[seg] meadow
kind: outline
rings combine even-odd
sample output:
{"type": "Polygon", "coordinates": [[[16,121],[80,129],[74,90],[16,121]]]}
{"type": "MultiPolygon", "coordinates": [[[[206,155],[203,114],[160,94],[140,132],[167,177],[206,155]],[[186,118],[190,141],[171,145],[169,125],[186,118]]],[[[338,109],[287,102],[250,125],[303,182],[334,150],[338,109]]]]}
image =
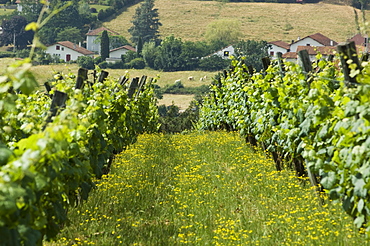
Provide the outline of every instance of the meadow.
{"type": "MultiPolygon", "coordinates": [[[[177,37],[183,40],[196,41],[204,40],[204,35],[208,24],[215,20],[224,19],[232,19],[240,22],[243,35],[242,39],[273,41],[280,40],[288,42],[319,32],[329,37],[338,42],[343,42],[357,33],[353,8],[347,5],[335,5],[321,2],[317,4],[294,4],[272,3],[226,3],[218,1],[169,0],[155,0],[155,6],[158,10],[160,21],[163,25],[159,28],[160,36],[165,37],[173,34],[177,37]]],[[[111,20],[102,24],[106,27],[119,33],[129,39],[130,35],[127,30],[132,26],[131,22],[137,8],[140,3],[126,9],[122,14],[111,20]]]]}
{"type": "MultiPolygon", "coordinates": [[[[218,72],[196,71],[186,71],[166,72],[147,69],[106,69],[111,77],[117,79],[121,76],[127,74],[130,78],[137,77],[141,77],[142,75],[146,75],[152,78],[156,78],[156,84],[163,88],[166,85],[172,84],[177,80],[181,80],[184,86],[189,87],[197,87],[203,85],[209,85],[212,81],[212,79],[218,72]],[[193,77],[193,80],[189,80],[188,77],[193,77]],[[205,75],[207,79],[204,79],[205,75]],[[200,78],[203,78],[201,82],[200,78]]],[[[52,80],[55,73],[73,74],[77,74],[79,67],[76,63],[66,64],[57,64],[33,66],[31,69],[40,85],[40,89],[44,90],[43,86],[44,82],[52,80]]],[[[173,103],[182,109],[186,109],[189,105],[190,101],[192,101],[194,96],[192,95],[185,95],[165,94],[162,99],[158,100],[158,104],[172,105],[173,103]]],[[[15,61],[15,58],[0,58],[0,71],[2,71],[9,65],[15,61]]]]}
{"type": "Polygon", "coordinates": [[[352,221],[342,210],[340,204],[335,204],[327,200],[324,194],[318,195],[305,178],[297,178],[292,171],[275,172],[272,160],[262,152],[251,148],[236,133],[222,132],[193,132],[189,134],[169,135],[141,135],[136,143],[115,158],[111,172],[100,180],[96,180],[96,187],[86,202],[69,211],[70,222],[62,231],[57,240],[45,245],[219,245],[346,245],[370,245],[362,231],[354,228],[352,221]]]}

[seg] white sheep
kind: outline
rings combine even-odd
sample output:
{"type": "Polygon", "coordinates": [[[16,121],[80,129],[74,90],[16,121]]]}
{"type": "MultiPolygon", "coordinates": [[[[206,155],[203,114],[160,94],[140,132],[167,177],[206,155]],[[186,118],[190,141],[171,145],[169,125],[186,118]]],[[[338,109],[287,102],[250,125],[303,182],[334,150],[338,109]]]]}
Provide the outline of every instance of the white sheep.
{"type": "Polygon", "coordinates": [[[188,78],[189,82],[190,81],[194,80],[194,78],[195,77],[191,76],[189,77],[188,78]]]}

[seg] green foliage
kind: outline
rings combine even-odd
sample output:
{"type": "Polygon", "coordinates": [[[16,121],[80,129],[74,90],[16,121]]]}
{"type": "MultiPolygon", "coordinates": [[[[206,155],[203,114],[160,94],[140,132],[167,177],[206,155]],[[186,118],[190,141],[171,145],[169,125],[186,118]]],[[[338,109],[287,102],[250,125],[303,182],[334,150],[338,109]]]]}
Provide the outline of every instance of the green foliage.
{"type": "Polygon", "coordinates": [[[218,50],[226,46],[231,45],[237,43],[242,35],[241,30],[241,23],[235,20],[227,19],[219,19],[221,20],[216,20],[207,25],[205,36],[206,41],[212,46],[214,50],[218,50]]]}
{"type": "Polygon", "coordinates": [[[129,32],[132,36],[131,41],[134,43],[138,43],[139,38],[142,38],[142,42],[145,43],[150,41],[154,41],[155,43],[159,43],[159,33],[158,28],[162,25],[159,20],[158,9],[154,9],[154,0],[145,0],[141,5],[141,6],[137,8],[132,20],[133,26],[128,29],[129,32]]]}
{"type": "Polygon", "coordinates": [[[234,47],[235,51],[235,54],[238,59],[244,59],[245,62],[247,66],[251,66],[258,71],[259,71],[263,68],[262,59],[263,58],[268,56],[268,50],[269,46],[267,42],[268,41],[242,40],[237,43],[234,47]]]}
{"type": "Polygon", "coordinates": [[[184,112],[180,112],[179,107],[175,105],[171,105],[166,107],[165,105],[159,105],[158,110],[160,116],[159,118],[160,126],[159,131],[165,133],[179,133],[185,131],[193,130],[196,122],[198,121],[199,115],[199,108],[196,101],[192,101],[188,109],[187,108],[184,112]]]}
{"type": "Polygon", "coordinates": [[[87,56],[81,56],[77,58],[77,61],[76,61],[79,66],[83,68],[90,69],[94,69],[95,65],[94,67],[94,58],[87,56]]]}
{"type": "Polygon", "coordinates": [[[63,41],[70,41],[74,43],[76,43],[83,42],[85,39],[85,35],[81,33],[81,30],[76,27],[68,27],[66,28],[61,30],[57,35],[55,40],[56,42],[63,41]]]}
{"type": "Polygon", "coordinates": [[[162,41],[160,46],[159,47],[159,56],[157,62],[157,67],[162,69],[165,71],[172,71],[181,70],[183,63],[180,59],[179,59],[182,53],[182,43],[181,39],[177,38],[176,38],[172,35],[168,37],[167,37],[162,41]]]}
{"type": "Polygon", "coordinates": [[[143,58],[136,58],[130,61],[130,62],[125,65],[129,67],[127,68],[136,69],[144,69],[145,67],[145,62],[143,58]]]}
{"type": "Polygon", "coordinates": [[[128,98],[127,89],[119,84],[117,80],[110,79],[85,86],[81,89],[75,89],[76,75],[58,74],[52,84],[51,94],[56,97],[58,91],[66,93],[68,97],[64,107],[58,109],[58,114],[46,123],[52,100],[42,92],[32,92],[38,85],[30,70],[29,58],[12,65],[5,72],[1,81],[0,101],[2,106],[0,110],[0,142],[1,154],[0,179],[0,227],[1,243],[5,245],[40,245],[42,240],[55,237],[67,220],[68,207],[78,205],[81,200],[86,200],[90,191],[94,186],[93,177],[100,178],[103,173],[109,170],[113,153],[119,152],[128,145],[136,141],[136,136],[140,133],[158,131],[157,111],[151,85],[146,85],[141,93],[136,93],[134,99],[128,98]],[[12,90],[22,92],[15,94],[12,90]]]}
{"type": "Polygon", "coordinates": [[[157,50],[155,42],[147,42],[143,44],[143,46],[142,55],[147,66],[151,68],[154,68],[155,66],[155,61],[158,55],[158,50],[157,50]]]}
{"type": "Polygon", "coordinates": [[[23,49],[27,47],[27,45],[31,44],[33,37],[34,33],[30,30],[26,31],[25,28],[28,22],[27,21],[24,17],[20,16],[14,16],[9,20],[3,20],[2,24],[3,32],[0,37],[0,41],[2,46],[10,44],[14,44],[17,49],[23,49]]]}
{"type": "Polygon", "coordinates": [[[105,29],[102,33],[102,35],[100,45],[101,49],[100,50],[101,54],[101,58],[104,62],[109,56],[110,48],[109,42],[110,43],[107,31],[105,29]]]}
{"type": "Polygon", "coordinates": [[[73,33],[67,35],[67,37],[76,39],[81,39],[85,33],[87,33],[90,26],[94,26],[96,21],[95,17],[92,16],[90,12],[89,14],[84,13],[80,13],[79,8],[80,5],[77,3],[71,5],[72,2],[64,1],[51,1],[50,7],[54,12],[54,14],[57,13],[54,17],[47,22],[41,30],[39,30],[40,41],[45,44],[51,44],[55,43],[59,39],[63,39],[63,41],[66,41],[60,33],[64,31],[67,32],[67,30],[73,30],[73,33]],[[75,31],[79,29],[79,34],[75,31]]]}
{"type": "Polygon", "coordinates": [[[206,57],[200,60],[199,63],[199,68],[204,71],[219,71],[223,69],[225,69],[230,65],[230,61],[229,59],[225,59],[217,55],[211,55],[213,56],[206,57]]]}
{"type": "Polygon", "coordinates": [[[303,163],[312,172],[320,177],[321,184],[328,194],[330,199],[342,201],[344,210],[354,218],[354,222],[357,227],[370,228],[369,198],[368,187],[370,182],[368,168],[369,157],[368,153],[370,134],[369,130],[370,120],[368,112],[370,67],[368,63],[364,63],[362,70],[357,77],[358,86],[349,86],[343,80],[343,74],[335,67],[336,61],[332,63],[321,58],[313,64],[315,73],[306,74],[299,65],[286,62],[284,71],[275,63],[262,73],[249,74],[246,66],[243,60],[233,60],[233,69],[216,81],[212,87],[211,96],[205,99],[201,112],[200,127],[207,129],[217,129],[222,128],[239,130],[241,134],[247,138],[252,137],[266,150],[284,160],[281,164],[292,168],[300,175],[304,174],[303,163]]]}

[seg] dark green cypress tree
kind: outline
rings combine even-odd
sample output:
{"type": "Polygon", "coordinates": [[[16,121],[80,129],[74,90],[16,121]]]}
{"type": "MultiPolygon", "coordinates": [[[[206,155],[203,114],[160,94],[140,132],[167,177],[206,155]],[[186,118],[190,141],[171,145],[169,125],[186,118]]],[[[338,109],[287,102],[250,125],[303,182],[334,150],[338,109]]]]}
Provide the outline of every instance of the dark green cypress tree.
{"type": "Polygon", "coordinates": [[[142,56],[143,42],[141,37],[139,37],[137,45],[136,51],[139,57],[140,57],[142,56]]]}
{"type": "Polygon", "coordinates": [[[158,9],[154,9],[154,0],[145,0],[140,7],[137,8],[132,20],[133,26],[129,28],[129,32],[132,36],[131,41],[134,43],[138,43],[140,37],[142,38],[143,44],[150,41],[154,41],[158,44],[160,41],[158,28],[162,25],[159,21],[158,9]]]}
{"type": "Polygon", "coordinates": [[[101,42],[101,55],[102,61],[105,61],[109,56],[109,38],[108,34],[106,30],[105,29],[102,33],[101,42]]]}

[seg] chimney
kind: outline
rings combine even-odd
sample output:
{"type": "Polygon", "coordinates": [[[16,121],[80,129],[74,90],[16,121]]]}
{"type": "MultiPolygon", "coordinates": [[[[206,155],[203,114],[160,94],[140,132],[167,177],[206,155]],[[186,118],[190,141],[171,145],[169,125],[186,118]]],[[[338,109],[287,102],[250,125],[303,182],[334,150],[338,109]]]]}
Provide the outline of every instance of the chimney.
{"type": "Polygon", "coordinates": [[[73,47],[74,45],[74,49],[76,49],[76,44],[74,42],[73,47]]]}
{"type": "Polygon", "coordinates": [[[333,40],[330,40],[330,46],[333,46],[334,44],[333,40]]]}
{"type": "Polygon", "coordinates": [[[81,47],[81,42],[79,42],[79,47],[81,47]]]}
{"type": "Polygon", "coordinates": [[[300,37],[298,36],[297,40],[300,40],[300,37]]]}

